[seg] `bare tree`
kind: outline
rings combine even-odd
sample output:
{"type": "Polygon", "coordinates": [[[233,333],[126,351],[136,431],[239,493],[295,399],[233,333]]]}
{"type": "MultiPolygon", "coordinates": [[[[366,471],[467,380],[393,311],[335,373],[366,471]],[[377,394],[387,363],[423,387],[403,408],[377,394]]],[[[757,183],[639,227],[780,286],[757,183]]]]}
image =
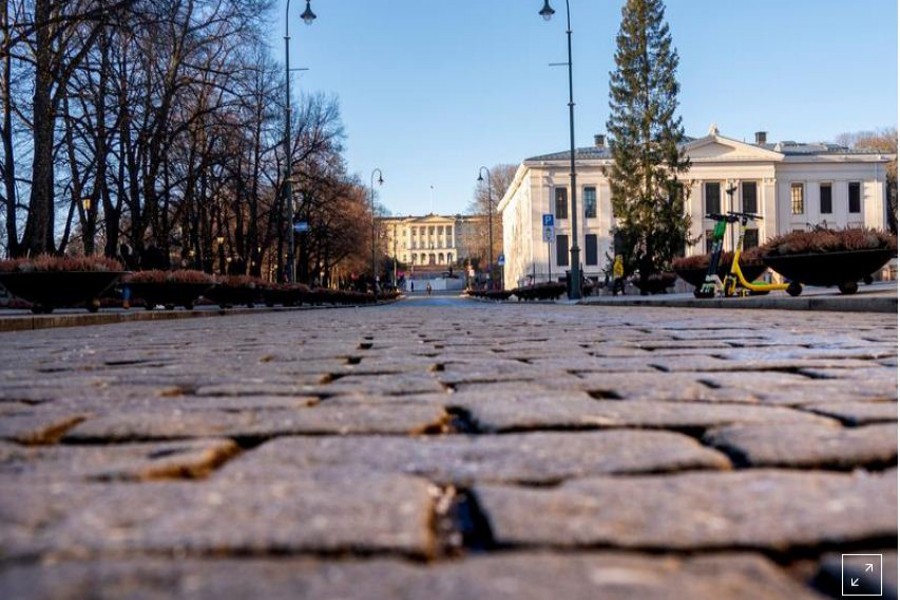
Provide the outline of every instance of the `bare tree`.
{"type": "Polygon", "coordinates": [[[507,164],[498,164],[490,168],[491,178],[490,201],[489,205],[488,183],[487,179],[477,185],[474,191],[473,198],[468,207],[469,214],[483,216],[483,220],[478,221],[472,231],[479,263],[486,264],[491,253],[495,259],[502,253],[502,215],[496,211],[499,202],[514,179],[517,169],[517,165],[507,164]],[[493,253],[488,252],[489,240],[493,240],[493,253]],[[487,217],[489,210],[492,214],[491,219],[487,217]],[[489,224],[492,230],[489,236],[489,224]]]}

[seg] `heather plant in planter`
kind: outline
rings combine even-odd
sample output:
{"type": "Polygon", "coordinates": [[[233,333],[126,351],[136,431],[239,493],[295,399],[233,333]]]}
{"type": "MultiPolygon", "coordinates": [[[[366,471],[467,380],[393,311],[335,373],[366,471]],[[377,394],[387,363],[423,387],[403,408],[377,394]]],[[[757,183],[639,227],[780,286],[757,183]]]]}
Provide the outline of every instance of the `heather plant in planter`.
{"type": "Polygon", "coordinates": [[[266,306],[271,307],[276,305],[289,306],[300,305],[305,301],[309,302],[310,288],[304,284],[298,283],[271,283],[265,285],[262,290],[263,299],[266,306]]]}
{"type": "Polygon", "coordinates": [[[178,306],[182,306],[188,310],[192,309],[196,300],[213,286],[215,281],[211,275],[195,270],[179,270],[173,271],[149,270],[134,273],[127,277],[126,282],[132,290],[132,294],[135,299],[142,299],[146,308],[151,311],[156,305],[163,305],[166,309],[171,310],[178,306]]]}
{"type": "Polygon", "coordinates": [[[859,279],[871,280],[871,275],[897,254],[897,237],[886,232],[862,228],[849,228],[841,230],[819,229],[814,230],[790,232],[771,239],[762,248],[762,258],[765,264],[786,278],[806,285],[823,286],[838,286],[841,293],[850,294],[857,292],[859,279]]]}
{"type": "Polygon", "coordinates": [[[204,296],[222,308],[230,308],[234,306],[242,305],[252,308],[256,302],[260,300],[264,283],[260,279],[245,275],[218,276],[215,286],[204,292],[204,296]]]}
{"type": "Polygon", "coordinates": [[[90,312],[96,312],[100,306],[99,296],[123,275],[122,264],[115,260],[103,257],[76,257],[41,255],[33,258],[21,258],[0,261],[0,283],[13,295],[30,303],[32,312],[48,314],[58,307],[85,306],[90,312]]]}

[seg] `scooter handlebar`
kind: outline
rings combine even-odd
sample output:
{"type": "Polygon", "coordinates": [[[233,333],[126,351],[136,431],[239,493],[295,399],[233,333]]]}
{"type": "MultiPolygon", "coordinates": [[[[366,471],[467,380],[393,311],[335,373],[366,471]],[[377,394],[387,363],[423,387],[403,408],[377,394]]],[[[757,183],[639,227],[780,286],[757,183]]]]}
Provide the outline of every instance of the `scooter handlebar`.
{"type": "Polygon", "coordinates": [[[737,218],[742,218],[754,220],[761,220],[763,217],[760,215],[752,213],[741,212],[737,212],[729,211],[727,214],[737,218]]]}
{"type": "Polygon", "coordinates": [[[706,218],[717,221],[725,221],[731,223],[738,221],[740,219],[736,216],[732,216],[730,212],[728,215],[719,213],[706,213],[706,218]]]}

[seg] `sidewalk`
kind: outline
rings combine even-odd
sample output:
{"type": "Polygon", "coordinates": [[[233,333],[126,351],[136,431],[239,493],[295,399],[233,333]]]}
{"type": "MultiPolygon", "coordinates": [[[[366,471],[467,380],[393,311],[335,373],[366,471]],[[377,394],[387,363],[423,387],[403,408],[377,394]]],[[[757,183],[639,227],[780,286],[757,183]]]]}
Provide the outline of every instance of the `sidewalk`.
{"type": "Polygon", "coordinates": [[[805,286],[801,296],[791,297],[785,292],[772,292],[767,295],[725,298],[697,299],[691,293],[665,294],[649,296],[631,295],[607,295],[586,297],[579,303],[594,305],[649,306],[663,306],[685,308],[773,309],[782,310],[803,310],[855,312],[898,313],[897,296],[897,281],[875,283],[868,286],[861,284],[858,293],[850,295],[840,294],[836,288],[821,288],[805,286]]]}

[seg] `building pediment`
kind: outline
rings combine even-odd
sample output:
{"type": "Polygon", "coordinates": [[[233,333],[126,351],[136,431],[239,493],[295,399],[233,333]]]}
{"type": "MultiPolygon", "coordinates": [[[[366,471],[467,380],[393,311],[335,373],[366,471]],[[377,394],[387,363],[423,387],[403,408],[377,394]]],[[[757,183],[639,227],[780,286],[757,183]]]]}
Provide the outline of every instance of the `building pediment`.
{"type": "Polygon", "coordinates": [[[407,222],[412,225],[452,225],[455,221],[456,218],[432,214],[431,214],[420,217],[415,217],[407,222]]]}
{"type": "Polygon", "coordinates": [[[758,146],[713,134],[690,142],[684,146],[684,150],[693,163],[712,162],[754,162],[758,161],[771,162],[781,162],[784,158],[783,154],[758,146]]]}

